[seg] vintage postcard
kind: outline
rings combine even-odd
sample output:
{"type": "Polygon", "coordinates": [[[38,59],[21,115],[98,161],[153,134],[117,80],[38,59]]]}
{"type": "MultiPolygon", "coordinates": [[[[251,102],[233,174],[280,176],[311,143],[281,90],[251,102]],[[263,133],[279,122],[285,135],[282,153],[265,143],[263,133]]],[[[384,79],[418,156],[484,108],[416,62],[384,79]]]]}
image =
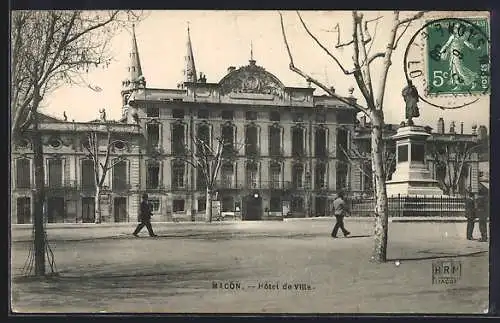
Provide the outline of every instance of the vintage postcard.
{"type": "Polygon", "coordinates": [[[62,11],[11,11],[11,90],[10,299],[11,314],[34,313],[458,313],[485,314],[489,307],[489,128],[491,42],[489,12],[396,11],[62,11]]]}

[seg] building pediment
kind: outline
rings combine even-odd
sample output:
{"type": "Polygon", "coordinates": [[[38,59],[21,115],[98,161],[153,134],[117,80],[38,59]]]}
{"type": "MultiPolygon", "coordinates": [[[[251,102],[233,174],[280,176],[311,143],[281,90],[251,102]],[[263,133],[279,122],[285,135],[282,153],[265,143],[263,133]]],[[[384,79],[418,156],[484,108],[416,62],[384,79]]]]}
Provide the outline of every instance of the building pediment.
{"type": "Polygon", "coordinates": [[[223,78],[219,83],[221,95],[240,96],[255,98],[259,95],[268,96],[274,96],[283,97],[284,91],[284,85],[278,78],[263,68],[264,67],[257,66],[253,61],[248,65],[232,71],[223,78]]]}

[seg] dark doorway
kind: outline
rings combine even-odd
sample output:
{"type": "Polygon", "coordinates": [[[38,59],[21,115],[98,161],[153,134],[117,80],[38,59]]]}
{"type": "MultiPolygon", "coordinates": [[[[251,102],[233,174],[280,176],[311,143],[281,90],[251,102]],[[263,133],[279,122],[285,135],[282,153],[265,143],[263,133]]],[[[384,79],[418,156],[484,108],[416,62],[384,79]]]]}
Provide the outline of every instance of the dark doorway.
{"type": "Polygon", "coordinates": [[[325,197],[316,197],[315,200],[315,215],[318,216],[326,216],[328,215],[327,204],[327,198],[325,197]]]}
{"type": "Polygon", "coordinates": [[[31,223],[31,201],[30,197],[21,197],[17,199],[17,224],[24,224],[31,223]]]}
{"type": "Polygon", "coordinates": [[[92,197],[83,197],[82,200],[82,222],[85,223],[94,223],[95,221],[95,205],[94,198],[92,197]]]}
{"type": "Polygon", "coordinates": [[[65,213],[66,212],[65,207],[65,202],[63,197],[52,197],[47,199],[47,222],[50,223],[64,223],[64,219],[66,218],[65,213]]]}
{"type": "Polygon", "coordinates": [[[128,222],[127,209],[127,202],[126,197],[115,197],[114,200],[114,221],[117,222],[128,222]]]}
{"type": "Polygon", "coordinates": [[[243,220],[261,220],[262,218],[262,214],[263,210],[262,205],[262,198],[260,194],[258,193],[252,193],[252,194],[246,197],[245,200],[244,209],[243,220]]]}

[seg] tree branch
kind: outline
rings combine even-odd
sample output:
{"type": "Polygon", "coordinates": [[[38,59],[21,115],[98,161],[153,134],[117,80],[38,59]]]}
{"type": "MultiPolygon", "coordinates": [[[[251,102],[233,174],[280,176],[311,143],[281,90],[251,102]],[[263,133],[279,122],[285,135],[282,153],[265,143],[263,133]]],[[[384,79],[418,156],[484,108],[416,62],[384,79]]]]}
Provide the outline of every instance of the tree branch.
{"type": "Polygon", "coordinates": [[[421,18],[422,18],[426,11],[419,11],[419,12],[410,17],[399,21],[397,25],[398,27],[405,24],[421,18]]]}
{"type": "Polygon", "coordinates": [[[296,11],[297,14],[302,24],[302,25],[308,34],[316,43],[320,48],[322,48],[325,53],[332,58],[342,71],[345,75],[353,74],[355,70],[348,70],[343,67],[338,58],[329,51],[319,40],[316,36],[312,34],[312,33],[307,26],[298,11],[296,11]]]}
{"type": "Polygon", "coordinates": [[[287,51],[290,61],[289,67],[291,71],[292,71],[303,77],[305,79],[315,84],[322,89],[328,94],[332,97],[342,102],[363,112],[368,115],[368,109],[358,104],[353,100],[346,98],[340,96],[334,92],[328,87],[316,79],[305,73],[295,66],[293,61],[293,57],[291,53],[287,39],[282,16],[280,12],[281,27],[283,38],[287,51]]]}

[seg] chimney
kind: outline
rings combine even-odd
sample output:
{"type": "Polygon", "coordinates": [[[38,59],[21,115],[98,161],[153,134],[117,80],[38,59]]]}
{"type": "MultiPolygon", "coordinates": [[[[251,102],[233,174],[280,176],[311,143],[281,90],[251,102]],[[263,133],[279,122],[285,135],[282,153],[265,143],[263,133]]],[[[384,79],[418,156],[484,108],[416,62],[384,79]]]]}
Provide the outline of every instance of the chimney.
{"type": "Polygon", "coordinates": [[[453,120],[450,124],[450,129],[449,131],[451,134],[455,134],[455,123],[453,120]]]}
{"type": "Polygon", "coordinates": [[[333,93],[335,93],[335,89],[332,85],[330,88],[330,91],[333,93]]]}
{"type": "Polygon", "coordinates": [[[364,128],[365,126],[366,128],[366,116],[364,115],[363,114],[360,118],[360,126],[364,128]]]}
{"type": "Polygon", "coordinates": [[[463,134],[464,132],[464,124],[462,121],[460,124],[460,134],[463,134]]]}
{"type": "Polygon", "coordinates": [[[476,135],[477,125],[474,124],[472,127],[472,134],[475,135],[476,135]]]}
{"type": "Polygon", "coordinates": [[[444,134],[445,130],[444,120],[442,117],[438,119],[437,133],[442,134],[444,134]]]}
{"type": "Polygon", "coordinates": [[[227,70],[228,74],[234,71],[235,69],[236,71],[236,67],[234,66],[229,66],[227,70]]]}
{"type": "Polygon", "coordinates": [[[486,126],[482,125],[480,125],[478,131],[479,136],[481,140],[485,140],[487,137],[487,130],[486,126]]]}

